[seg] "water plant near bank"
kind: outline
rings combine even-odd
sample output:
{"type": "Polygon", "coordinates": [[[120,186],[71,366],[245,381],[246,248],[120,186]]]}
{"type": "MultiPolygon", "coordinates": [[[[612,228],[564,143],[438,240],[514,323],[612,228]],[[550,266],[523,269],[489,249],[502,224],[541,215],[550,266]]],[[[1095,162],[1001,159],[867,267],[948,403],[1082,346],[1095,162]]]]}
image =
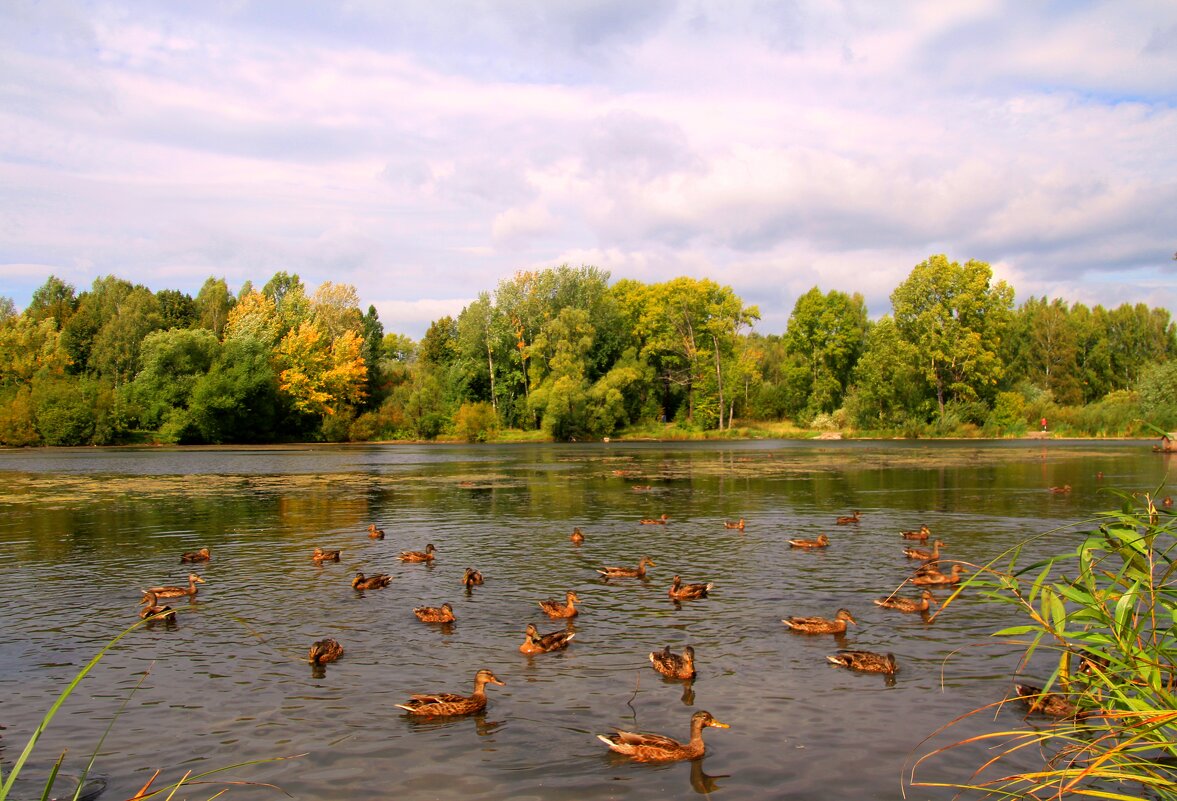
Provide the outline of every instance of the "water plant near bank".
{"type": "MultiPolygon", "coordinates": [[[[1096,516],[1096,526],[1070,551],[1022,565],[1030,541],[1019,546],[970,579],[966,586],[992,603],[1015,607],[1027,622],[999,630],[992,636],[1024,647],[1018,670],[1023,676],[1008,697],[969,714],[991,714],[1004,705],[1015,704],[1022,724],[960,740],[919,757],[910,776],[911,787],[944,786],[983,793],[987,797],[1028,798],[1177,799],[1177,599],[1174,526],[1177,518],[1157,500],[1159,493],[1119,494],[1122,507],[1096,516]],[[928,760],[955,748],[983,745],[989,755],[970,778],[955,783],[920,781],[917,776],[928,760]]],[[[950,733],[957,720],[938,733],[950,733]]]]}

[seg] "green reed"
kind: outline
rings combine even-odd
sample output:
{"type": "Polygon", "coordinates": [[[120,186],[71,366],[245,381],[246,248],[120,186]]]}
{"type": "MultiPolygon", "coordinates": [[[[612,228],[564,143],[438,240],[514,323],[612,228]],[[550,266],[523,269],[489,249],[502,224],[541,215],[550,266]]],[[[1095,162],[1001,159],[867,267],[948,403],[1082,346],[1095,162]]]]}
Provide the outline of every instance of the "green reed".
{"type": "MultiPolygon", "coordinates": [[[[958,741],[919,757],[913,768],[909,785],[950,787],[991,797],[1026,798],[1177,799],[1177,590],[1174,586],[1175,515],[1157,504],[1155,494],[1119,494],[1122,508],[1096,516],[1095,526],[1072,551],[1020,567],[1025,542],[977,572],[954,593],[949,603],[965,590],[977,591],[986,601],[1016,608],[1026,623],[996,631],[992,636],[1025,648],[1018,671],[1024,670],[1035,652],[1048,654],[1052,668],[1043,688],[1064,697],[1074,712],[1051,722],[1030,714],[1022,725],[958,741]],[[956,783],[916,781],[916,768],[938,754],[967,745],[986,747],[989,755],[967,781],[956,783]],[[1015,756],[1024,765],[1028,753],[1039,755],[1032,770],[1008,769],[1015,756]]],[[[937,734],[948,731],[960,720],[1014,701],[1003,700],[951,722],[937,734]]]]}
{"type": "MultiPolygon", "coordinates": [[[[25,764],[35,751],[37,743],[57,713],[85,677],[121,640],[143,625],[165,619],[162,613],[135,622],[111,639],[64,687],[38,723],[21,753],[6,775],[0,762],[0,801],[7,801],[25,764]]],[[[188,772],[177,782],[151,790],[155,776],[130,801],[139,801],[156,797],[169,798],[181,787],[197,784],[227,771],[253,765],[284,760],[295,757],[276,757],[268,759],[248,761],[213,769],[196,775],[188,772]]],[[[78,801],[102,744],[129,700],[129,696],[114,716],[96,745],[78,782],[73,801],[78,801]]],[[[46,780],[41,796],[41,801],[48,801],[65,757],[63,752],[56,760],[46,780]]],[[[216,783],[227,786],[240,784],[277,788],[272,785],[252,782],[220,780],[216,783]]],[[[215,798],[223,793],[222,789],[211,797],[215,798]]]]}

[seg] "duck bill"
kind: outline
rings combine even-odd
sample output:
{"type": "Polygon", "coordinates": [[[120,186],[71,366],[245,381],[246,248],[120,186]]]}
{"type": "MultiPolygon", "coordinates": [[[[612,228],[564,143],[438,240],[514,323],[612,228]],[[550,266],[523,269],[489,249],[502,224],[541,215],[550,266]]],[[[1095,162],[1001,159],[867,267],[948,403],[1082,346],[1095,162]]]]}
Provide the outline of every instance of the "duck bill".
{"type": "Polygon", "coordinates": [[[723,723],[713,719],[707,725],[711,727],[726,728],[724,729],[730,728],[730,724],[723,723]]]}

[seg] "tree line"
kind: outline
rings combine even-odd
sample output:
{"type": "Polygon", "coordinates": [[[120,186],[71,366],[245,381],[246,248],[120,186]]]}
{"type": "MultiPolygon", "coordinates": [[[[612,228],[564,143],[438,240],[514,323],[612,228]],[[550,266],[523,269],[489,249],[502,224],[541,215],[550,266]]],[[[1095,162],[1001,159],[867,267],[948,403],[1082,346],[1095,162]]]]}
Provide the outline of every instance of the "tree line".
{"type": "Polygon", "coordinates": [[[683,277],[660,283],[610,279],[609,272],[589,266],[520,271],[451,316],[434,321],[420,341],[386,332],[373,306],[363,313],[355,287],[327,282],[310,293],[298,276],[279,271],[258,290],[250,281],[233,294],[224,279],[209,277],[195,298],[175,290],[153,290],[110,275],[81,292],[52,275],[19,313],[10,299],[0,298],[0,443],[15,446],[105,444],[138,441],[205,443],[461,438],[473,441],[495,438],[502,429],[537,431],[556,440],[586,439],[671,423],[677,431],[731,430],[748,421],[794,420],[799,426],[904,435],[1019,434],[1047,415],[1074,433],[1123,434],[1141,430],[1142,422],[1177,428],[1177,331],[1166,309],[1124,304],[1112,310],[1034,297],[1015,307],[1013,290],[980,261],[958,264],[939,254],[916,266],[891,295],[892,312],[872,322],[861,295],[814,288],[797,299],[784,333],[763,335],[753,330],[760,311],[714,280],[683,277]]]}

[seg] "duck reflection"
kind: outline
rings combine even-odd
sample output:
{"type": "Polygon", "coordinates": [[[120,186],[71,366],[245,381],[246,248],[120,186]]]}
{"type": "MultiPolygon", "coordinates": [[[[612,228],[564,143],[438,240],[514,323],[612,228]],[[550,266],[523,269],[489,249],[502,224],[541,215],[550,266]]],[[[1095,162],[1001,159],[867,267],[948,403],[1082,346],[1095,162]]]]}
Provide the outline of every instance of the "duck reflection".
{"type": "Polygon", "coordinates": [[[403,716],[412,731],[432,731],[473,724],[476,736],[489,736],[505,725],[507,721],[488,721],[485,712],[472,715],[432,717],[403,716]]]}
{"type": "Polygon", "coordinates": [[[690,762],[690,783],[693,790],[698,794],[707,795],[719,789],[718,779],[730,778],[730,775],[710,775],[704,772],[703,767],[703,760],[694,760],[690,762]]]}

